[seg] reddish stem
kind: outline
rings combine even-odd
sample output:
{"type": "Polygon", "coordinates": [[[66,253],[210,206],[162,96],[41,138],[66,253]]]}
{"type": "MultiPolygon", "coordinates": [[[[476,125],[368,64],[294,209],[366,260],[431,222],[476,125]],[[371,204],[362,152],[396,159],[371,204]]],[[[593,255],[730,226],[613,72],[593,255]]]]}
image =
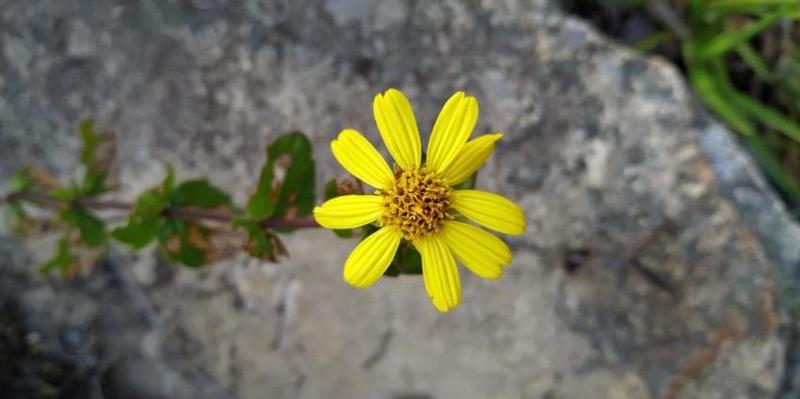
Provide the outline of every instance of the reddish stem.
{"type": "MultiPolygon", "coordinates": [[[[232,220],[234,216],[231,212],[225,211],[196,208],[167,208],[162,215],[172,218],[190,220],[206,220],[225,223],[232,220]]],[[[4,197],[0,197],[0,205],[20,201],[28,201],[42,205],[51,206],[56,206],[64,202],[45,193],[33,191],[22,191],[12,193],[4,197]]],[[[133,209],[133,204],[116,200],[103,200],[95,198],[82,198],[75,200],[75,204],[82,207],[100,211],[107,210],[129,211],[133,209]]],[[[313,218],[295,219],[287,219],[275,218],[262,220],[261,224],[264,228],[275,229],[292,229],[320,227],[313,218]]]]}

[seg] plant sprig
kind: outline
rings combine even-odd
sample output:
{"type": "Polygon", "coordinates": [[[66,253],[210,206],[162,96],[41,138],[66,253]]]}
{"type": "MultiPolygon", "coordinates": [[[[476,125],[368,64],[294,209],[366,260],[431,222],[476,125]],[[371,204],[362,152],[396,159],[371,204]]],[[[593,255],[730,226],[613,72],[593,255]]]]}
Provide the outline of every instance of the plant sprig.
{"type": "Polygon", "coordinates": [[[93,121],[87,120],[80,123],[78,128],[82,142],[79,159],[83,168],[80,178],[65,185],[61,183],[41,167],[32,166],[19,170],[10,183],[11,192],[0,198],[0,205],[6,205],[17,225],[13,230],[23,235],[60,232],[55,254],[39,267],[42,272],[60,271],[64,275],[71,275],[90,268],[103,256],[112,240],[125,244],[137,251],[154,243],[172,260],[188,267],[198,267],[217,260],[243,249],[251,255],[269,261],[276,261],[287,253],[277,234],[299,229],[319,227],[310,215],[315,201],[314,186],[314,167],[310,142],[302,133],[294,132],[281,136],[267,147],[267,161],[262,169],[257,190],[250,198],[246,207],[237,207],[226,192],[203,178],[178,182],[172,168],[168,165],[163,183],[140,194],[131,202],[107,198],[116,186],[114,169],[115,141],[112,133],[97,130],[93,121]],[[110,212],[127,215],[125,224],[110,229],[99,215],[110,212]]]}

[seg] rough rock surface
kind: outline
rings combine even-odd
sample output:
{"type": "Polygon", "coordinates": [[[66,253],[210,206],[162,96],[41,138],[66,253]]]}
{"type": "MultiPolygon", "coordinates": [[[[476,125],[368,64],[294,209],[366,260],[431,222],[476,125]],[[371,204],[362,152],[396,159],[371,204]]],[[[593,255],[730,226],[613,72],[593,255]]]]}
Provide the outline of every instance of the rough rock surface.
{"type": "Polygon", "coordinates": [[[768,254],[755,234],[765,230],[737,213],[727,186],[717,187],[726,160],[703,154],[716,146],[707,137],[709,123],[674,68],[656,59],[647,59],[612,44],[581,22],[563,15],[546,2],[486,1],[398,2],[322,1],[0,1],[0,179],[34,158],[68,178],[75,168],[77,143],[72,127],[81,117],[93,116],[118,134],[123,189],[119,196],[129,196],[160,181],[163,162],[173,163],[181,177],[205,175],[243,200],[253,187],[265,144],[279,132],[299,128],[315,140],[320,182],[343,173],[327,151],[327,142],[343,127],[356,127],[378,142],[371,118],[371,96],[389,86],[401,88],[412,98],[422,128],[430,126],[442,102],[456,89],[466,89],[482,101],[478,132],[502,131],[507,134],[480,178],[480,185],[510,196],[525,208],[529,226],[524,237],[508,239],[516,255],[503,280],[486,282],[463,271],[464,299],[461,308],[442,317],[430,306],[419,278],[384,279],[368,291],[355,291],[341,282],[340,267],[353,244],[324,231],[297,233],[285,241],[293,257],[276,266],[238,257],[198,272],[170,266],[153,251],[131,257],[124,249],[89,276],[70,283],[31,275],[39,247],[21,255],[18,241],[0,237],[0,300],[3,306],[5,347],[24,348],[11,367],[79,393],[74,397],[105,397],[436,398],[755,398],[773,395],[782,379],[785,342],[777,335],[778,313],[768,254]],[[36,369],[39,353],[52,353],[61,366],[55,376],[36,369]],[[129,280],[142,287],[147,299],[140,298],[129,280]]]}

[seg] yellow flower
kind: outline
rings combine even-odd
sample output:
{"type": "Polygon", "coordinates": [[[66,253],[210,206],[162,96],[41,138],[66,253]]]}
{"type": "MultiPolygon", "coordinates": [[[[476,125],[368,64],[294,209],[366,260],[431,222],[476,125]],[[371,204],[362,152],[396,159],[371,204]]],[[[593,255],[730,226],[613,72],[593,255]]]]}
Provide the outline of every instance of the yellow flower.
{"type": "Polygon", "coordinates": [[[343,130],[331,144],[332,154],[346,170],[375,189],[371,195],[346,195],[334,198],[314,209],[314,217],[319,224],[329,229],[349,229],[376,222],[380,229],[365,239],[352,252],[344,264],[343,275],[345,282],[359,288],[369,287],[382,276],[390,264],[402,240],[408,240],[421,254],[424,286],[435,308],[444,313],[458,306],[462,294],[456,259],[478,276],[489,279],[498,279],[511,260],[511,252],[503,241],[482,229],[462,221],[462,216],[497,232],[513,235],[521,235],[526,227],[522,209],[505,197],[480,190],[454,190],[452,186],[461,183],[479,169],[493,150],[495,142],[503,136],[499,133],[484,135],[467,142],[479,116],[477,100],[460,92],[455,93],[444,105],[434,125],[427,148],[425,165],[421,161],[422,155],[419,131],[411,105],[401,91],[390,89],[374,98],[374,116],[382,138],[397,165],[394,172],[367,139],[355,130],[343,130]]]}

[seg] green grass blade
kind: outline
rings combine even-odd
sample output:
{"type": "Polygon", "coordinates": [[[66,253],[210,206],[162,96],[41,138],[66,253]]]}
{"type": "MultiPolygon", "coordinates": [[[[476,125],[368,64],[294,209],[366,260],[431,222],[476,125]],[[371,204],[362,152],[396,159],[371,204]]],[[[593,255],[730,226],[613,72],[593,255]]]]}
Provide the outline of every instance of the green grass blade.
{"type": "Polygon", "coordinates": [[[734,29],[728,30],[718,35],[705,45],[699,49],[699,55],[703,58],[708,59],[721,56],[738,45],[745,42],[771,25],[782,17],[786,13],[780,12],[775,12],[764,16],[742,29],[734,29]]]}
{"type": "Polygon", "coordinates": [[[722,89],[712,74],[705,65],[699,63],[687,65],[690,82],[697,93],[708,107],[710,108],[736,131],[745,136],[754,135],[755,129],[751,122],[745,117],[741,111],[731,104],[724,94],[722,89]]]}
{"type": "Polygon", "coordinates": [[[747,96],[737,92],[731,96],[731,100],[738,106],[760,122],[769,127],[780,131],[800,144],[800,125],[799,125],[781,113],[747,96]]]}
{"type": "Polygon", "coordinates": [[[632,47],[637,50],[644,52],[648,52],[652,50],[662,44],[669,42],[675,38],[675,34],[671,31],[667,30],[662,30],[664,31],[655,32],[646,36],[633,44],[632,47]]]}
{"type": "Polygon", "coordinates": [[[769,68],[760,55],[746,41],[736,46],[736,52],[742,59],[754,72],[762,81],[769,82],[773,79],[769,68]]]}
{"type": "Polygon", "coordinates": [[[739,114],[743,113],[757,120],[764,125],[773,129],[780,131],[793,140],[800,143],[800,126],[789,118],[777,111],[738,91],[730,82],[727,71],[721,59],[717,59],[709,63],[710,69],[709,74],[716,84],[720,91],[720,95],[734,108],[740,110],[739,114]]]}
{"type": "Polygon", "coordinates": [[[757,135],[753,135],[745,138],[747,144],[757,161],[776,186],[781,190],[795,203],[800,203],[800,185],[792,175],[787,172],[782,164],[757,135]]]}
{"type": "Polygon", "coordinates": [[[766,8],[777,6],[786,6],[797,5],[797,0],[721,0],[717,1],[709,2],[703,5],[704,10],[732,13],[743,13],[763,11],[766,8]]]}

